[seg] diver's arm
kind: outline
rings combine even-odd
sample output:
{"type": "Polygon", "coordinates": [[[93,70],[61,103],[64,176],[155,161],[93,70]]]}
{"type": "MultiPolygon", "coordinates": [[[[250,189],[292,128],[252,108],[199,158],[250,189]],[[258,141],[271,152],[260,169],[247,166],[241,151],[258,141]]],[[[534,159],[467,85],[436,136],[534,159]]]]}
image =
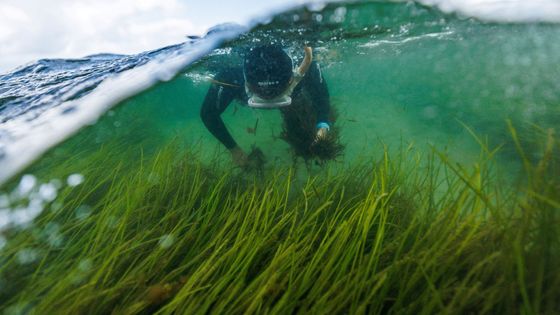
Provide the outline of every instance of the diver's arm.
{"type": "Polygon", "coordinates": [[[242,72],[234,71],[230,69],[218,74],[214,79],[214,82],[208,91],[201,108],[200,114],[203,122],[207,128],[230,152],[233,162],[237,165],[241,167],[245,166],[247,162],[247,156],[237,144],[227,129],[220,116],[235,98],[243,98],[244,93],[241,87],[245,84],[242,79],[242,72]]]}
{"type": "Polygon", "coordinates": [[[242,79],[242,74],[237,73],[236,69],[226,69],[215,76],[212,84],[208,90],[200,111],[200,116],[205,126],[227,149],[231,150],[237,147],[237,144],[227,129],[221,117],[221,115],[235,98],[241,97],[242,91],[240,75],[242,79]]]}
{"type": "Polygon", "coordinates": [[[237,146],[237,144],[225,126],[224,122],[220,116],[228,106],[233,99],[232,93],[224,93],[225,88],[213,83],[205,97],[200,110],[200,117],[208,130],[213,135],[228,149],[232,149],[237,146]]]}
{"type": "Polygon", "coordinates": [[[311,65],[309,70],[306,75],[305,80],[306,87],[313,101],[313,104],[316,110],[318,129],[323,128],[328,128],[329,124],[330,102],[330,98],[327,85],[322,75],[320,67],[318,63],[314,62],[311,65]]]}

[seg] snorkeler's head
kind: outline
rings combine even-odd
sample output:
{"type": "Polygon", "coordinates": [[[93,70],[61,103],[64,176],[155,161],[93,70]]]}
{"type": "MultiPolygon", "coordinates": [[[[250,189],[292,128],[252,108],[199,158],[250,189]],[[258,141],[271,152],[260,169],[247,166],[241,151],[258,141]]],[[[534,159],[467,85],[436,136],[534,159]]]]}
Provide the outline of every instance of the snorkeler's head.
{"type": "Polygon", "coordinates": [[[272,45],[253,47],[245,57],[243,68],[246,82],[249,90],[263,99],[272,99],[277,97],[283,93],[288,87],[293,73],[293,67],[292,60],[284,51],[280,46],[272,45]]]}

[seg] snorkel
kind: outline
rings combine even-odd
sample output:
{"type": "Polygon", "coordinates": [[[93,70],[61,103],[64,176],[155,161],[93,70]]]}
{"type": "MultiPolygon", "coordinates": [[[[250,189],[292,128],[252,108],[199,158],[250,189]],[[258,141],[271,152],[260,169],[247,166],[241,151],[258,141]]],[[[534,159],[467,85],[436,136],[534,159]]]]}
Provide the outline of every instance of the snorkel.
{"type": "MultiPolygon", "coordinates": [[[[303,61],[297,69],[293,70],[292,77],[286,89],[279,95],[270,99],[263,98],[251,91],[245,77],[245,88],[246,92],[249,97],[248,102],[248,106],[252,108],[267,109],[279,108],[291,105],[292,102],[291,95],[293,91],[303,78],[311,65],[312,59],[312,48],[305,45],[304,49],[305,55],[303,61]]],[[[262,82],[263,85],[269,82],[262,82]]]]}

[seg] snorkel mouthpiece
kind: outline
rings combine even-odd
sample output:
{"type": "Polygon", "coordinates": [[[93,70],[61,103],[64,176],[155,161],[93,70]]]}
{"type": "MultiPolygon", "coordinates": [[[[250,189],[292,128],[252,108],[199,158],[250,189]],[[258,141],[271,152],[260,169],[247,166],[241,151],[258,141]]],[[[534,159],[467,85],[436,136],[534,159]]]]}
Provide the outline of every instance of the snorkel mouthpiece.
{"type": "Polygon", "coordinates": [[[256,95],[254,95],[249,98],[248,103],[249,107],[263,109],[271,109],[285,107],[291,105],[292,101],[291,97],[287,95],[282,95],[276,98],[267,100],[261,98],[256,95]]]}

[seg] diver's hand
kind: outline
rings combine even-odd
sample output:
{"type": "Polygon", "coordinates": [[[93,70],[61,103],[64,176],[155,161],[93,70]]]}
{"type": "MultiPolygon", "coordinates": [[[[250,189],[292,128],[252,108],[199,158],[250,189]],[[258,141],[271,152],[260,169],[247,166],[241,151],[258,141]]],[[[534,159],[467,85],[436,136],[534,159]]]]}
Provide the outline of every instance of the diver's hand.
{"type": "Polygon", "coordinates": [[[248,160],[247,156],[239,146],[237,146],[229,150],[231,154],[233,163],[238,166],[242,168],[243,168],[247,165],[248,161],[248,160]]]}
{"type": "Polygon", "coordinates": [[[329,124],[324,122],[320,122],[317,126],[317,130],[314,142],[312,143],[314,144],[319,141],[322,140],[326,139],[328,132],[330,128],[329,124]]]}
{"type": "Polygon", "coordinates": [[[325,139],[327,137],[328,129],[326,128],[319,128],[317,131],[315,139],[315,143],[316,142],[320,140],[325,139]]]}

